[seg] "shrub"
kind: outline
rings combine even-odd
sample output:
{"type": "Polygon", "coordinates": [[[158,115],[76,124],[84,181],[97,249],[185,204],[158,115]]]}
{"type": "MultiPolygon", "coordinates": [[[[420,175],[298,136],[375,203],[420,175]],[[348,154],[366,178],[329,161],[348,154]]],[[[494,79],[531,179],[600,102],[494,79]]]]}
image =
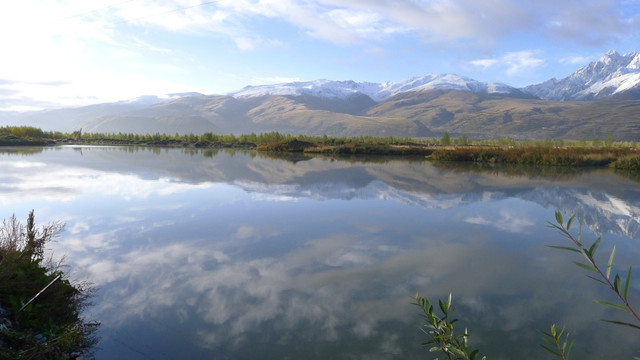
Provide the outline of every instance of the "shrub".
{"type": "Polygon", "coordinates": [[[28,217],[26,226],[20,223],[14,216],[7,221],[3,221],[0,231],[0,307],[6,310],[6,317],[10,322],[11,326],[0,331],[0,359],[68,359],[74,354],[90,353],[91,349],[97,342],[94,334],[99,324],[95,322],[85,322],[80,315],[82,311],[88,304],[93,289],[86,283],[72,283],[60,269],[62,264],[44,258],[45,245],[59,234],[63,228],[62,223],[54,222],[37,229],[35,225],[33,210],[28,217]]]}

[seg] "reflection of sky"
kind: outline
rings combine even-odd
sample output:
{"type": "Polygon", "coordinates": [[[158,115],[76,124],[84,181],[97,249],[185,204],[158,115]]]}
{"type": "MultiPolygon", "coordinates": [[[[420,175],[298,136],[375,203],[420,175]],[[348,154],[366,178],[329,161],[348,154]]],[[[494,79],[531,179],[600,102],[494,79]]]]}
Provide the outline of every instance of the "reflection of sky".
{"type": "MultiPolygon", "coordinates": [[[[596,336],[614,340],[625,358],[635,341],[613,327],[594,334],[605,311],[591,301],[601,295],[564,256],[542,246],[563,240],[544,225],[553,218],[554,208],[539,205],[550,199],[537,196],[549,188],[556,197],[588,203],[580,196],[607,198],[564,183],[522,179],[521,185],[490,185],[486,177],[477,192],[421,191],[445,186],[421,182],[427,177],[437,180],[438,172],[412,164],[375,165],[372,170],[378,177],[341,180],[340,172],[361,165],[339,162],[290,163],[238,155],[219,154],[211,160],[172,152],[127,154],[132,166],[118,152],[92,158],[87,151],[77,163],[69,159],[80,155],[62,150],[22,158],[0,155],[6,181],[0,191],[3,211],[23,214],[34,207],[37,219],[61,219],[67,223],[66,232],[54,246],[56,253],[66,253],[77,277],[91,279],[101,289],[91,315],[103,321],[103,342],[97,359],[190,358],[424,358],[428,351],[420,349],[419,318],[408,297],[417,291],[432,298],[453,294],[461,317],[467,320],[473,337],[491,358],[527,358],[539,343],[539,332],[555,321],[567,325],[577,336],[576,355],[591,354],[593,359],[612,356],[604,341],[590,341],[596,336]],[[156,155],[166,160],[166,166],[152,167],[156,155]],[[406,172],[422,170],[421,177],[411,181],[406,172]],[[315,178],[309,183],[295,183],[292,178],[315,178]],[[266,173],[277,173],[277,182],[269,183],[266,173]],[[331,182],[323,182],[323,170],[330,171],[331,182]],[[112,166],[118,171],[108,171],[110,161],[120,161],[112,166]],[[187,164],[183,178],[177,167],[187,164]],[[389,173],[403,174],[394,181],[389,173]],[[259,174],[245,169],[262,169],[259,174]]],[[[640,254],[627,239],[618,236],[619,264],[630,264],[640,254]]],[[[617,199],[600,206],[610,212],[634,214],[636,203],[617,199]]],[[[458,182],[444,171],[441,177],[458,182]]],[[[611,247],[605,236],[602,248],[611,247]]]]}

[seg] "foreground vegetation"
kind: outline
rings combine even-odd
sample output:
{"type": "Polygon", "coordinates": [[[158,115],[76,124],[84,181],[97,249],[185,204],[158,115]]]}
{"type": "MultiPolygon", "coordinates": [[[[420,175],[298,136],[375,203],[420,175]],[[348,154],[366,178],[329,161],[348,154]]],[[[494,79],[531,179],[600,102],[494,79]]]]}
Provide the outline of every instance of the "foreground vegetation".
{"type": "MultiPolygon", "coordinates": [[[[629,266],[627,273],[622,275],[613,272],[616,249],[615,244],[608,258],[606,266],[597,263],[595,257],[601,238],[596,239],[590,246],[583,243],[581,229],[576,236],[570,230],[575,219],[573,215],[566,223],[561,212],[555,212],[556,223],[548,223],[550,227],[556,230],[569,242],[569,246],[561,245],[547,245],[551,248],[582,255],[582,261],[574,261],[575,264],[587,272],[587,277],[607,288],[613,295],[614,301],[595,300],[599,304],[626,313],[629,320],[625,321],[603,319],[602,321],[612,324],[626,327],[634,331],[640,330],[640,312],[635,310],[629,299],[629,291],[633,268],[629,266]]],[[[452,298],[451,293],[446,301],[439,300],[438,304],[441,315],[436,311],[427,298],[417,295],[413,296],[414,304],[419,307],[426,322],[422,330],[429,339],[422,344],[430,347],[430,351],[443,353],[444,359],[469,360],[480,359],[479,349],[471,350],[468,344],[469,335],[466,328],[462,333],[455,331],[454,326],[459,320],[452,318],[452,298]]],[[[551,324],[549,332],[542,331],[544,343],[539,345],[556,359],[569,360],[575,342],[569,339],[569,333],[563,328],[557,331],[556,324],[551,324]]],[[[637,356],[634,360],[640,360],[637,356]]]]}
{"type": "Polygon", "coordinates": [[[357,137],[337,137],[282,134],[278,132],[242,135],[222,135],[207,133],[201,135],[133,134],[100,134],[75,132],[71,134],[56,132],[47,132],[31,127],[8,127],[0,127],[0,145],[39,145],[64,143],[71,144],[127,145],[210,148],[247,148],[265,152],[293,152],[328,155],[350,155],[359,154],[382,155],[423,156],[436,161],[452,161],[497,164],[515,164],[541,166],[610,166],[617,169],[625,170],[640,171],[640,145],[636,142],[615,142],[610,135],[605,141],[596,138],[589,140],[555,140],[517,141],[507,138],[492,140],[472,140],[463,135],[456,139],[451,138],[446,132],[441,138],[423,139],[361,136],[357,137]]]}
{"type": "Polygon", "coordinates": [[[92,290],[87,284],[72,283],[61,270],[61,264],[45,258],[45,245],[57,236],[64,226],[59,223],[51,223],[38,229],[35,225],[33,210],[29,215],[26,225],[21,224],[15,217],[3,222],[0,232],[0,359],[74,359],[90,353],[92,347],[98,342],[94,335],[99,324],[95,322],[85,322],[81,316],[82,310],[87,306],[92,290]]]}

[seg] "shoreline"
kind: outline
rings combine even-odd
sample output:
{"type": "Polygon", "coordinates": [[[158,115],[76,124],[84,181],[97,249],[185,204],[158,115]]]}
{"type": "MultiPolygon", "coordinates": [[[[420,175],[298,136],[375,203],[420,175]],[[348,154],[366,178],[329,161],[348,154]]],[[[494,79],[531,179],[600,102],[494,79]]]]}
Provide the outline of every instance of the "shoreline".
{"type": "Polygon", "coordinates": [[[413,157],[420,156],[432,161],[496,164],[509,164],[543,166],[584,167],[611,167],[621,170],[640,171],[640,149],[633,147],[605,146],[552,146],[521,144],[505,146],[493,145],[443,145],[405,141],[393,143],[368,139],[364,141],[356,138],[349,142],[338,143],[316,142],[296,139],[270,142],[234,141],[217,141],[177,139],[139,140],[104,138],[82,139],[77,140],[71,139],[54,140],[50,139],[28,139],[14,138],[0,140],[0,147],[80,145],[115,146],[131,146],[200,149],[226,149],[253,150],[264,153],[286,153],[332,156],[358,155],[413,157]]]}

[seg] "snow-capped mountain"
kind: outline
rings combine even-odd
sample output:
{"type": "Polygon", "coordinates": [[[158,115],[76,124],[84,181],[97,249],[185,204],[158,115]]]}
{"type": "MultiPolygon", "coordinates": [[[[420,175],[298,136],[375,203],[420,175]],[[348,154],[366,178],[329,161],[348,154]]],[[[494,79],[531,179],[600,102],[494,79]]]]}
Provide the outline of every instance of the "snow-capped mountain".
{"type": "Polygon", "coordinates": [[[554,78],[539,84],[527,86],[524,91],[546,100],[593,100],[607,98],[628,98],[635,99],[640,97],[640,53],[634,52],[622,55],[612,50],[603,55],[597,62],[592,62],[569,76],[559,80],[554,78]]]}
{"type": "Polygon", "coordinates": [[[499,94],[507,94],[519,92],[516,88],[500,83],[486,83],[453,74],[432,74],[420,77],[413,77],[397,82],[372,83],[368,82],[342,81],[319,80],[304,82],[295,82],[271,85],[248,86],[240,90],[227,94],[236,98],[261,97],[271,95],[285,95],[292,96],[309,95],[317,97],[337,99],[347,99],[352,96],[360,94],[367,95],[376,102],[380,102],[398,94],[409,91],[421,91],[437,89],[468,91],[476,93],[499,94]]]}

